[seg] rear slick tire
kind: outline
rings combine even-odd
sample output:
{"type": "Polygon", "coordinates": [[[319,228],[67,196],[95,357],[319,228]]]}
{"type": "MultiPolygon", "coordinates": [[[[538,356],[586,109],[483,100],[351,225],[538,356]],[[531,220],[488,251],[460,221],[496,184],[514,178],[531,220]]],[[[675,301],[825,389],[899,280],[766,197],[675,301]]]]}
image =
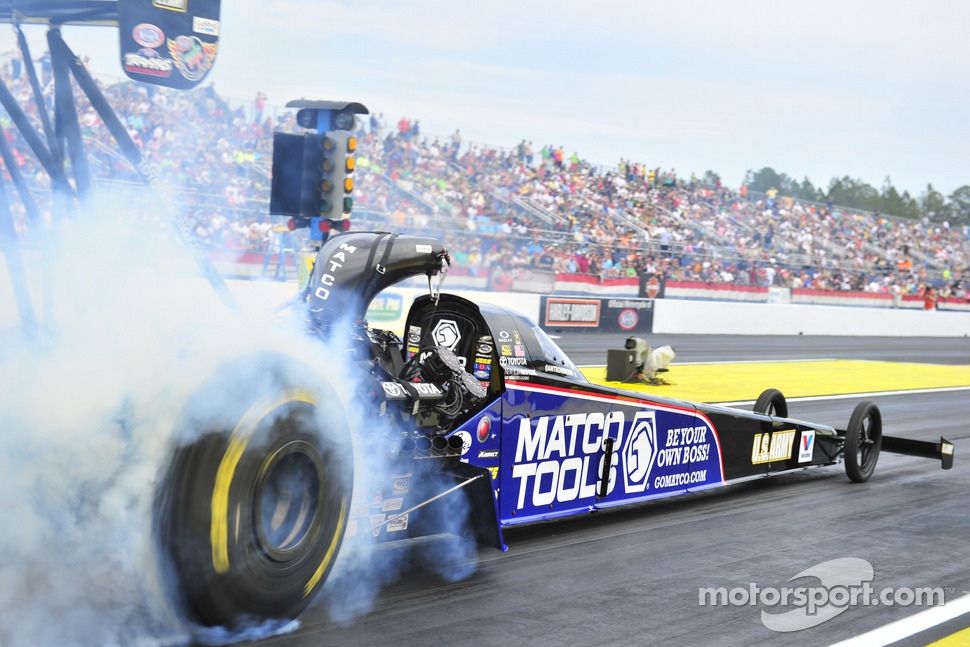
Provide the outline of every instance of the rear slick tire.
{"type": "Polygon", "coordinates": [[[300,361],[274,353],[258,353],[239,358],[223,366],[187,400],[175,440],[183,439],[173,455],[155,498],[155,533],[167,570],[168,583],[177,606],[189,621],[205,627],[220,626],[236,629],[273,619],[293,619],[308,606],[332,569],[346,526],[352,488],[352,454],[350,435],[339,399],[321,377],[300,361]]]}

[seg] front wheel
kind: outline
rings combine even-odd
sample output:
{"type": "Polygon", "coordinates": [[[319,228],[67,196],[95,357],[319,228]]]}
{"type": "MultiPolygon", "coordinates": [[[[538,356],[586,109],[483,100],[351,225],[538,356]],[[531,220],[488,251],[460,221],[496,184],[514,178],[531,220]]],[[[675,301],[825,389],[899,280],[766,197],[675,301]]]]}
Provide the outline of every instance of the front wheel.
{"type": "MultiPolygon", "coordinates": [[[[787,402],[784,395],[777,389],[770,388],[763,391],[759,396],[753,408],[753,412],[764,414],[773,417],[787,418],[788,414],[787,402]]],[[[772,431],[772,423],[769,421],[761,422],[762,432],[768,432],[772,431]]]]}
{"type": "Polygon", "coordinates": [[[862,402],[857,405],[851,415],[844,442],[844,450],[845,470],[847,475],[853,482],[860,483],[868,481],[874,472],[881,448],[882,438],[882,427],[881,414],[877,406],[871,402],[862,402]]]}
{"type": "Polygon", "coordinates": [[[332,389],[306,365],[282,355],[263,353],[237,359],[222,368],[187,401],[178,433],[183,446],[176,449],[155,497],[156,538],[171,568],[170,588],[186,617],[199,625],[238,628],[255,622],[296,617],[310,602],[331,570],[346,527],[352,484],[352,451],[344,412],[332,389]]]}
{"type": "Polygon", "coordinates": [[[788,414],[787,402],[783,394],[778,389],[767,389],[759,395],[753,408],[753,411],[775,417],[787,418],[788,414]]]}

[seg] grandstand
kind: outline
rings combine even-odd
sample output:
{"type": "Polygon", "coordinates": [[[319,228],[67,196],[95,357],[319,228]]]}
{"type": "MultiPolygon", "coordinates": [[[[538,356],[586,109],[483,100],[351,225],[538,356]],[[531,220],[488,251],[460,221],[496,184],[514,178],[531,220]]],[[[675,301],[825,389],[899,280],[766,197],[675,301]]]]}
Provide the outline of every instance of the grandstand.
{"type": "MultiPolygon", "coordinates": [[[[970,269],[970,227],[902,219],[685,181],[673,172],[622,161],[620,168],[598,167],[545,147],[539,156],[523,144],[513,149],[464,143],[450,138],[361,124],[354,226],[442,236],[458,261],[459,271],[482,277],[494,266],[533,267],[541,263],[558,274],[585,274],[606,281],[648,273],[666,276],[667,281],[915,295],[930,284],[944,297],[966,298],[965,280],[970,269]]],[[[255,106],[223,99],[212,86],[182,93],[131,82],[107,84],[98,83],[147,160],[165,177],[180,208],[192,218],[197,238],[210,249],[264,253],[274,242],[273,224],[268,215],[272,132],[298,130],[292,113],[268,107],[257,122],[255,106]]],[[[123,188],[137,177],[82,93],[76,106],[97,184],[123,188]]],[[[24,175],[35,183],[37,202],[49,201],[43,173],[5,114],[0,120],[24,175]]],[[[25,74],[14,79],[8,66],[3,77],[30,117],[37,120],[25,74]]],[[[26,244],[34,237],[25,210],[13,204],[17,233],[26,244]]]]}

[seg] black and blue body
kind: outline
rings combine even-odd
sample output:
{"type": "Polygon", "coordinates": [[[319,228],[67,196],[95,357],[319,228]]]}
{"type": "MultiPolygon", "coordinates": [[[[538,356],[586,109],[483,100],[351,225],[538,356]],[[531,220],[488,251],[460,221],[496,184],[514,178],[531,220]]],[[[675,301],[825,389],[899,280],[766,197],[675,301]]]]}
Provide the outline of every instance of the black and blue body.
{"type": "MultiPolygon", "coordinates": [[[[403,444],[411,452],[413,439],[423,434],[450,450],[451,467],[460,462],[463,475],[486,476],[494,506],[485,504],[480,483],[471,516],[478,536],[491,536],[490,544],[503,547],[501,527],[577,514],[696,491],[843,460],[847,431],[789,418],[783,400],[763,413],[654,396],[591,383],[539,326],[518,312],[452,295],[433,293],[415,300],[406,319],[404,338],[388,348],[388,332],[367,331],[373,350],[369,370],[383,385],[387,408],[400,407],[403,444]],[[413,368],[437,358],[447,352],[450,369],[430,373],[413,368]],[[452,402],[446,415],[442,413],[442,402],[452,402]]],[[[368,302],[383,289],[413,274],[431,277],[446,269],[447,255],[437,240],[368,231],[333,236],[320,251],[309,289],[308,316],[317,329],[326,329],[340,318],[354,317],[360,330],[368,302]]],[[[952,445],[944,441],[907,448],[882,434],[878,412],[860,418],[860,457],[870,460],[869,473],[881,448],[939,458],[945,468],[952,464],[952,445]]]]}

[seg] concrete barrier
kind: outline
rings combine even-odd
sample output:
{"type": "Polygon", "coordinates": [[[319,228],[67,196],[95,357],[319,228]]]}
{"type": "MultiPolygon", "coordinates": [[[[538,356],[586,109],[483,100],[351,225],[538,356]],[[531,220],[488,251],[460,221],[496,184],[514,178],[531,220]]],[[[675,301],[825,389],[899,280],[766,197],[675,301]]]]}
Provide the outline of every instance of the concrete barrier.
{"type": "MultiPolygon", "coordinates": [[[[660,299],[654,301],[653,333],[759,335],[829,335],[970,337],[970,313],[931,310],[895,309],[840,306],[703,301],[660,299]]],[[[409,307],[415,298],[428,293],[427,288],[394,288],[383,291],[375,301],[368,313],[368,319],[373,326],[402,332],[409,307]]],[[[297,289],[293,283],[250,281],[229,281],[230,288],[246,310],[271,307],[292,297],[297,289]]],[[[493,303],[522,313],[536,321],[540,321],[541,295],[517,293],[449,289],[445,290],[479,303],[493,303]]]]}
{"type": "MultiPolygon", "coordinates": [[[[659,299],[655,302],[653,333],[758,335],[830,335],[970,337],[970,312],[765,303],[752,303],[659,299]]],[[[245,312],[265,312],[293,297],[297,291],[295,282],[278,282],[231,280],[227,282],[245,312]]],[[[382,292],[367,316],[373,326],[403,332],[405,317],[414,298],[427,292],[427,288],[396,287],[382,292]]],[[[540,321],[540,295],[530,294],[448,289],[445,283],[446,291],[460,295],[479,303],[494,303],[523,313],[535,321],[540,321]]],[[[199,312],[220,307],[218,299],[203,279],[182,279],[168,290],[180,299],[189,299],[198,304],[199,312]]],[[[19,326],[17,309],[6,268],[0,262],[0,327],[19,326]]],[[[43,318],[37,280],[32,280],[32,295],[39,316],[43,318]]]]}
{"type": "Polygon", "coordinates": [[[951,311],[896,309],[880,309],[861,307],[762,303],[758,304],[677,300],[656,300],[653,333],[757,335],[813,335],[970,337],[970,313],[951,311]]]}

